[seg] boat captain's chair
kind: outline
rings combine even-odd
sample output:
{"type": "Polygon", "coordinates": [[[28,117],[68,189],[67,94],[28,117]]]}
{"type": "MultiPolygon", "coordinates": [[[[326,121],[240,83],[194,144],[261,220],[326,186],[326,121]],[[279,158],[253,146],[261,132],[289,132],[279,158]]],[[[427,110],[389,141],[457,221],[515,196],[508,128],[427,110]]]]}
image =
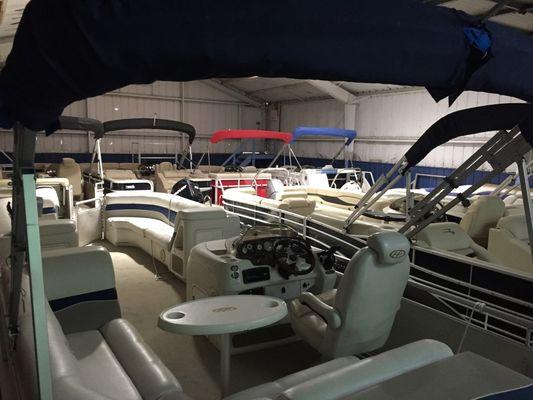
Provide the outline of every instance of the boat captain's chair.
{"type": "Polygon", "coordinates": [[[408,279],[410,266],[409,258],[410,242],[398,232],[382,232],[368,237],[367,246],[356,253],[349,263],[337,289],[318,295],[306,292],[290,303],[291,325],[296,333],[328,359],[371,351],[382,347],[388,338],[408,279]]]}
{"type": "Polygon", "coordinates": [[[70,158],[63,158],[61,163],[57,165],[57,171],[56,176],[62,178],[67,178],[69,182],[73,189],[73,195],[76,200],[83,200],[82,183],[82,176],[81,169],[79,165],[74,159],[70,158]]]}
{"type": "Polygon", "coordinates": [[[421,247],[450,252],[463,256],[473,258],[492,263],[499,264],[500,260],[483,247],[474,242],[473,240],[464,230],[459,224],[452,222],[441,222],[437,223],[432,223],[427,226],[416,235],[417,245],[421,247]]]}
{"type": "Polygon", "coordinates": [[[488,243],[489,230],[495,227],[500,219],[504,216],[506,210],[506,206],[504,202],[500,197],[488,195],[489,196],[480,196],[474,201],[462,219],[460,225],[467,234],[478,244],[486,248],[488,243]]]}
{"type": "Polygon", "coordinates": [[[490,228],[488,250],[497,257],[498,257],[505,266],[511,268],[525,272],[533,273],[533,261],[529,244],[529,238],[526,219],[524,214],[516,214],[501,218],[496,227],[491,229],[490,228]]]}
{"type": "Polygon", "coordinates": [[[176,169],[174,165],[171,162],[165,161],[156,165],[155,170],[156,173],[161,173],[165,171],[171,171],[176,169]]]}

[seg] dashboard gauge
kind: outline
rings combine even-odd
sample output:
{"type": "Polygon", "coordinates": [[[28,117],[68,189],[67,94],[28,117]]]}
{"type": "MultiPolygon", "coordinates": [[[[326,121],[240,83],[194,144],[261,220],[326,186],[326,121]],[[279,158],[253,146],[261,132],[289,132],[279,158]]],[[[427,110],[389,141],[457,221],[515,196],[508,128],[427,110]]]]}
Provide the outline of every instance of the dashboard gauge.
{"type": "Polygon", "coordinates": [[[271,241],[265,241],[263,245],[265,251],[270,252],[272,250],[273,246],[271,241]]]}
{"type": "Polygon", "coordinates": [[[253,250],[253,245],[250,243],[249,242],[246,246],[246,249],[249,250],[253,250]]]}
{"type": "Polygon", "coordinates": [[[243,246],[241,249],[242,254],[247,254],[248,251],[246,246],[243,246]]]}
{"type": "Polygon", "coordinates": [[[262,251],[263,249],[263,245],[260,243],[258,243],[256,247],[257,251],[262,251]]]}

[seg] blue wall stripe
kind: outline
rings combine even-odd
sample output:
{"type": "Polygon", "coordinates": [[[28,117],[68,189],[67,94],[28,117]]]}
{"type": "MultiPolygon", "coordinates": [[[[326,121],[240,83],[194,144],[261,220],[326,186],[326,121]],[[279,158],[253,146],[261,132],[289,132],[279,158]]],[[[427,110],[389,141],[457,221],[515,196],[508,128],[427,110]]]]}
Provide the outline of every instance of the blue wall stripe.
{"type": "Polygon", "coordinates": [[[147,204],[130,204],[121,203],[119,204],[108,204],[106,207],[106,211],[136,210],[141,210],[158,212],[162,214],[173,223],[175,223],[177,212],[170,210],[167,208],[155,205],[147,204]]]}

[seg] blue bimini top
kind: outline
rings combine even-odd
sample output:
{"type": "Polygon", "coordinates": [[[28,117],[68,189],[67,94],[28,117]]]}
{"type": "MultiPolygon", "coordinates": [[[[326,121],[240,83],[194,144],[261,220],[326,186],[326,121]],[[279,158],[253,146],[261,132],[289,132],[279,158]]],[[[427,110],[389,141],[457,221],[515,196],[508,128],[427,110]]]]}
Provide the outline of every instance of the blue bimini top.
{"type": "Polygon", "coordinates": [[[291,143],[295,141],[299,138],[305,136],[321,136],[340,137],[348,139],[345,144],[348,145],[355,139],[357,135],[356,131],[336,128],[312,127],[298,127],[292,133],[293,137],[291,143]]]}

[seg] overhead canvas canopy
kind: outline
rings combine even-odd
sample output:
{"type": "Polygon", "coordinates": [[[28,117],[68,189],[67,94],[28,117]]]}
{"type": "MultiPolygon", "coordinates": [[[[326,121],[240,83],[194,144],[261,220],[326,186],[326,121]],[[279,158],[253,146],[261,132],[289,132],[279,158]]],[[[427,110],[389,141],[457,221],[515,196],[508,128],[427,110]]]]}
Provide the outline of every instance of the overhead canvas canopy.
{"type": "Polygon", "coordinates": [[[141,84],[161,80],[184,81],[217,77],[265,76],[350,81],[425,86],[437,100],[448,96],[453,100],[464,89],[509,95],[528,100],[533,99],[533,81],[529,78],[533,65],[533,41],[527,35],[493,23],[480,24],[474,18],[460,12],[411,0],[383,0],[376,2],[365,0],[308,0],[303,7],[301,1],[245,1],[231,0],[214,2],[210,0],[182,1],[150,0],[123,1],[83,0],[32,0],[26,7],[14,41],[14,47],[0,75],[0,123],[5,128],[17,121],[34,130],[49,129],[68,104],[78,100],[102,94],[133,83],[141,84]]]}
{"type": "Polygon", "coordinates": [[[79,117],[67,116],[61,116],[50,128],[50,130],[46,132],[48,134],[58,130],[88,131],[93,132],[96,139],[102,138],[104,134],[104,127],[102,123],[96,119],[79,117]]]}
{"type": "Polygon", "coordinates": [[[355,139],[356,135],[356,131],[336,128],[310,127],[298,127],[293,131],[292,136],[292,142],[293,142],[304,136],[323,136],[344,138],[347,139],[345,143],[347,145],[351,143],[355,139]]]}
{"type": "Polygon", "coordinates": [[[279,140],[288,143],[292,140],[292,136],[290,133],[274,131],[258,130],[242,130],[230,129],[228,130],[223,130],[215,132],[210,139],[210,143],[217,143],[221,141],[233,139],[266,139],[279,140]]]}
{"type": "Polygon", "coordinates": [[[113,131],[124,130],[146,129],[165,130],[174,131],[188,135],[189,144],[193,143],[196,134],[196,130],[192,125],[178,121],[165,119],[143,118],[132,118],[130,119],[121,119],[104,122],[103,126],[106,133],[113,131]]]}
{"type": "Polygon", "coordinates": [[[527,125],[533,117],[533,105],[527,104],[498,104],[478,107],[462,110],[449,114],[436,122],[430,127],[423,134],[407,152],[405,156],[407,164],[404,170],[416,165],[421,161],[435,148],[455,138],[478,133],[511,129],[518,124],[521,124],[522,133],[526,140],[533,145],[533,130],[527,125]]]}

